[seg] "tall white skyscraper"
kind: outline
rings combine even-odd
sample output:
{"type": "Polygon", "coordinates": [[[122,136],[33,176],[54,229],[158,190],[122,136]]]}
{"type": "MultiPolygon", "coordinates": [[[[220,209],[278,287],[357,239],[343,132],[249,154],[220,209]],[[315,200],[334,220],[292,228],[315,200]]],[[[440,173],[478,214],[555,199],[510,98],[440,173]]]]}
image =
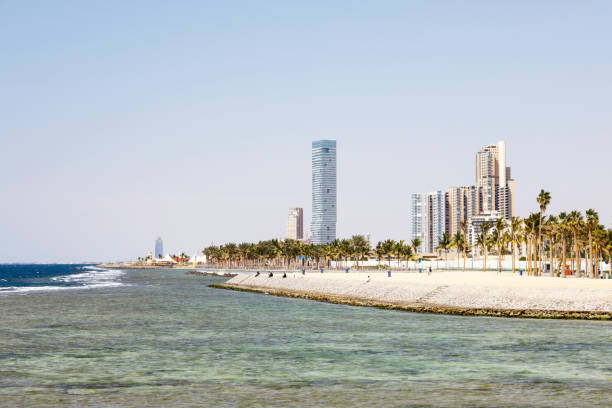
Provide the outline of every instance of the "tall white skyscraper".
{"type": "Polygon", "coordinates": [[[163,256],[163,242],[161,238],[162,237],[158,237],[155,243],[154,257],[157,258],[163,256]]]}
{"type": "Polygon", "coordinates": [[[303,240],[303,209],[298,207],[294,207],[289,209],[289,211],[286,223],[286,238],[296,240],[303,240]]]}
{"type": "Polygon", "coordinates": [[[424,253],[428,251],[428,221],[427,214],[428,212],[427,195],[423,193],[413,193],[411,196],[411,215],[412,219],[411,240],[419,238],[421,244],[416,251],[418,253],[424,253]]]}
{"type": "Polygon", "coordinates": [[[312,208],[311,241],[314,244],[326,244],[331,242],[336,239],[337,207],[337,201],[336,178],[337,174],[336,163],[336,140],[320,140],[312,142],[312,208]]]}

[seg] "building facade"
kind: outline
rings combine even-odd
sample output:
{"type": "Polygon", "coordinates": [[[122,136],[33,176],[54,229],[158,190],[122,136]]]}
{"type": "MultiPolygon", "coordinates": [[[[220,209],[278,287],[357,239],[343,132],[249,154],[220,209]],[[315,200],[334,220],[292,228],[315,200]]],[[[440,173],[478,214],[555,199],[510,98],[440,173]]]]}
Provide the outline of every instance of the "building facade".
{"type": "Polygon", "coordinates": [[[512,218],[514,210],[514,199],[513,195],[514,187],[514,180],[511,179],[511,174],[510,167],[506,167],[506,146],[505,141],[501,141],[496,144],[486,145],[476,154],[476,187],[479,187],[481,191],[481,213],[499,212],[501,216],[509,220],[512,218]]]}
{"type": "Polygon", "coordinates": [[[163,256],[163,242],[161,238],[162,237],[158,237],[155,242],[154,258],[159,258],[163,256]]]}
{"type": "Polygon", "coordinates": [[[427,240],[428,238],[427,252],[431,253],[436,252],[440,241],[447,228],[446,222],[447,218],[446,211],[446,194],[439,190],[437,191],[427,193],[427,205],[428,233],[427,240]]]}
{"type": "Polygon", "coordinates": [[[416,252],[422,254],[428,252],[428,224],[427,211],[428,213],[427,195],[423,193],[413,193],[411,196],[411,215],[412,219],[411,230],[411,240],[418,239],[420,240],[421,244],[416,250],[416,252]]]}
{"type": "Polygon", "coordinates": [[[312,142],[312,207],[311,240],[312,244],[326,244],[331,242],[336,239],[337,207],[337,189],[336,140],[320,140],[312,142]]]}
{"type": "Polygon", "coordinates": [[[298,207],[294,207],[289,209],[288,216],[286,222],[286,238],[296,240],[303,240],[303,208],[298,207]]]}

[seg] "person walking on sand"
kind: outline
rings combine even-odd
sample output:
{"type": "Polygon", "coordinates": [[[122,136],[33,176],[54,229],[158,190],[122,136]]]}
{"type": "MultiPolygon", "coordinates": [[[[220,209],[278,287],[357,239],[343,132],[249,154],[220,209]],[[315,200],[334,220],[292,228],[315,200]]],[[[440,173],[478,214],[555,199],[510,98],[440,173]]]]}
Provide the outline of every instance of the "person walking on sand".
{"type": "Polygon", "coordinates": [[[368,277],[365,283],[369,283],[371,280],[370,276],[368,274],[368,277]]]}
{"type": "Polygon", "coordinates": [[[432,274],[432,270],[431,266],[429,266],[428,273],[428,275],[431,275],[432,274]]]}

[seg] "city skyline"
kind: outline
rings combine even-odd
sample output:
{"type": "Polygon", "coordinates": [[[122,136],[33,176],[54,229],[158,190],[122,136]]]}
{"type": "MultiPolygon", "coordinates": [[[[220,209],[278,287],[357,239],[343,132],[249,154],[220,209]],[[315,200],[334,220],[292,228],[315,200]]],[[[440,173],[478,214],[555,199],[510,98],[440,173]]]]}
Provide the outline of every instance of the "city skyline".
{"type": "Polygon", "coordinates": [[[484,221],[493,222],[499,218],[503,218],[509,221],[514,216],[515,180],[511,178],[511,167],[507,166],[506,147],[506,141],[500,141],[494,144],[485,145],[476,153],[475,168],[475,180],[474,185],[463,185],[459,187],[448,187],[443,190],[435,189],[426,193],[412,193],[410,201],[410,240],[419,239],[421,244],[416,251],[420,253],[434,253],[445,233],[450,240],[457,232],[461,232],[461,224],[465,223],[466,227],[467,241],[470,246],[474,244],[473,239],[480,231],[480,227],[484,221]]]}
{"type": "Polygon", "coordinates": [[[144,254],[159,234],[165,239],[165,252],[194,254],[211,243],[254,241],[284,236],[287,206],[303,206],[305,220],[311,220],[311,158],[308,152],[312,139],[335,139],[342,150],[338,167],[337,237],[370,232],[373,240],[408,238],[410,193],[473,182],[473,154],[490,141],[505,140],[516,181],[515,215],[526,216],[538,210],[535,198],[542,188],[551,193],[550,213],[596,208],[604,225],[612,224],[611,192],[606,188],[610,165],[612,93],[612,56],[604,51],[612,34],[610,2],[546,2],[531,3],[493,3],[451,4],[392,2],[385,3],[197,4],[168,3],[146,9],[139,3],[72,3],[65,8],[51,3],[3,2],[0,6],[0,40],[5,55],[0,82],[0,106],[4,114],[0,129],[5,145],[0,171],[4,178],[0,190],[0,262],[124,261],[144,254]]]}

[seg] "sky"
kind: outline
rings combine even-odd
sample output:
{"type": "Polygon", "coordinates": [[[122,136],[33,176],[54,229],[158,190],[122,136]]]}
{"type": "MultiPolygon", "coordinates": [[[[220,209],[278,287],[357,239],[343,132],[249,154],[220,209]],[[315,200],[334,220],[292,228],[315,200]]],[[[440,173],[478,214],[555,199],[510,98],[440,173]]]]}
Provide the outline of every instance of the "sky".
{"type": "Polygon", "coordinates": [[[175,1],[0,1],[0,254],[0,262],[124,261],[146,255],[161,235],[167,252],[195,253],[208,245],[283,237],[288,207],[304,206],[306,231],[311,218],[311,141],[335,138],[338,148],[338,236],[371,232],[373,240],[410,238],[409,194],[475,183],[475,154],[481,146],[503,140],[507,141],[507,162],[516,181],[515,212],[522,217],[537,210],[536,196],[542,187],[552,194],[551,211],[597,209],[603,224],[612,224],[610,179],[612,140],[612,1],[305,1],[175,1]]]}

